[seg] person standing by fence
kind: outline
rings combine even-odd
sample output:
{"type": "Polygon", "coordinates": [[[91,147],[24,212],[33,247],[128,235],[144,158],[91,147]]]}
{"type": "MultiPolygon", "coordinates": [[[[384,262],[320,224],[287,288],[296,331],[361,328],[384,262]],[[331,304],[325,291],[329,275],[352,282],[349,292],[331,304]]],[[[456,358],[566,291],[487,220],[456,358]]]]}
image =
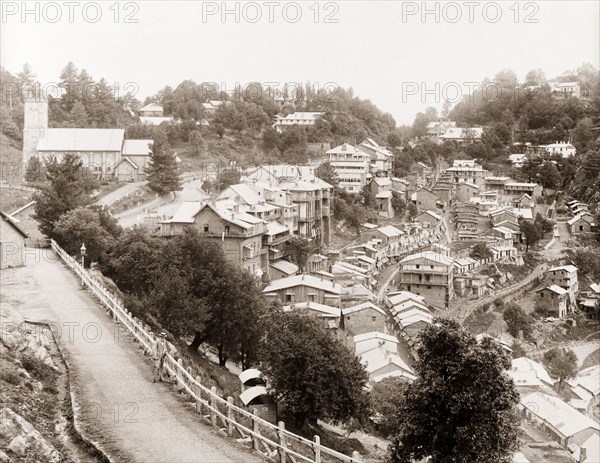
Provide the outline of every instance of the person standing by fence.
{"type": "Polygon", "coordinates": [[[163,331],[159,336],[156,343],[154,355],[154,376],[152,382],[160,381],[161,383],[163,380],[164,367],[164,363],[166,356],[167,352],[166,341],[166,335],[163,331]]]}

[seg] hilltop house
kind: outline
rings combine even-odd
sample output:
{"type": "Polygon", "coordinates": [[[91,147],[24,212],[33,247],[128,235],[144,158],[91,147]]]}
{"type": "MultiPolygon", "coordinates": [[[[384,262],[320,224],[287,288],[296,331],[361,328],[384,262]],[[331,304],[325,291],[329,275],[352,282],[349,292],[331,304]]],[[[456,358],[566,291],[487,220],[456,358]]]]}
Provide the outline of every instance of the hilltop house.
{"type": "Polygon", "coordinates": [[[321,112],[295,112],[288,115],[284,117],[277,115],[275,122],[272,126],[278,133],[282,133],[285,129],[294,126],[314,126],[317,119],[321,117],[324,114],[321,112]]]}
{"type": "Polygon", "coordinates": [[[159,125],[165,122],[170,122],[174,119],[168,116],[164,116],[164,112],[163,107],[156,103],[150,103],[142,107],[139,111],[139,118],[141,123],[149,125],[159,125]]]}
{"type": "Polygon", "coordinates": [[[439,139],[443,141],[452,141],[457,143],[461,145],[466,144],[473,143],[477,141],[480,141],[483,134],[483,127],[463,128],[452,127],[448,128],[444,134],[439,136],[439,139]]]}
{"type": "Polygon", "coordinates": [[[551,90],[554,96],[562,98],[567,97],[572,97],[581,98],[581,90],[580,86],[578,82],[563,82],[561,83],[551,83],[551,90]]]}

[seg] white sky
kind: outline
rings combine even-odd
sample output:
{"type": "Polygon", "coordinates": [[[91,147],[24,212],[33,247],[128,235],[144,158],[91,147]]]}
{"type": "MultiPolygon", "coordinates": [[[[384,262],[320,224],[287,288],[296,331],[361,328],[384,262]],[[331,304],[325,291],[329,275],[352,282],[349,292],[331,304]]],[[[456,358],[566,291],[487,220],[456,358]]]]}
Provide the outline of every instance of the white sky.
{"type": "Polygon", "coordinates": [[[353,87],[358,96],[371,100],[382,110],[392,113],[398,124],[411,124],[416,113],[428,106],[441,107],[444,87],[452,99],[458,90],[468,92],[467,82],[479,82],[504,68],[512,68],[521,80],[530,69],[542,68],[550,79],[587,61],[600,68],[599,1],[475,2],[427,2],[426,7],[440,12],[421,18],[424,2],[376,1],[298,2],[301,18],[291,23],[298,9],[293,2],[277,1],[272,8],[265,2],[227,2],[228,9],[240,8],[239,23],[234,14],[221,18],[222,2],[166,1],[119,2],[119,19],[115,22],[113,1],[98,2],[101,19],[92,23],[97,10],[93,2],[78,1],[70,23],[68,2],[29,2],[27,7],[40,12],[22,17],[21,1],[3,1],[0,37],[1,66],[13,73],[19,72],[24,62],[29,62],[41,83],[55,82],[66,63],[72,60],[79,69],[84,68],[96,79],[103,77],[111,84],[134,82],[139,88],[136,96],[141,100],[167,85],[175,86],[183,80],[226,82],[226,89],[232,89],[235,82],[307,82],[353,87]],[[124,23],[126,13],[131,13],[138,23],[124,23]],[[251,23],[258,6],[263,16],[255,23],[251,23]],[[203,7],[206,13],[212,8],[218,9],[217,14],[203,18],[203,7]],[[457,6],[463,14],[455,23],[448,22],[457,17],[457,6]],[[325,23],[327,13],[338,23],[325,23]],[[498,22],[491,23],[498,11],[502,14],[498,22]],[[421,93],[422,83],[432,94],[421,93]],[[272,24],[269,20],[270,7],[274,11],[272,24]],[[317,8],[320,13],[316,23],[314,15],[317,8]],[[474,12],[470,21],[469,8],[474,12]],[[59,10],[63,15],[56,21],[59,10]]]}

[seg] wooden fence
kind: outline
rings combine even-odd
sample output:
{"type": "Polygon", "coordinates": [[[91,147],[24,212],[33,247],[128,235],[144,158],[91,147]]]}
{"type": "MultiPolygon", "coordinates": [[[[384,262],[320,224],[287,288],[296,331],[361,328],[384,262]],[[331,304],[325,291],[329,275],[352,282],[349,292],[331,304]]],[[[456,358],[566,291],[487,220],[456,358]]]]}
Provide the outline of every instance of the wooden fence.
{"type": "MultiPolygon", "coordinates": [[[[186,367],[173,345],[169,343],[165,364],[166,370],[174,382],[178,391],[185,394],[195,402],[196,412],[211,425],[224,431],[228,436],[249,444],[255,450],[280,463],[297,463],[301,462],[318,463],[332,462],[355,463],[362,462],[362,458],[356,453],[351,457],[321,445],[319,435],[310,440],[287,431],[284,423],[280,421],[277,426],[261,418],[257,414],[235,405],[232,397],[224,398],[218,395],[215,387],[209,388],[203,385],[190,366],[186,367]]],[[[51,247],[69,268],[80,278],[82,282],[92,293],[111,313],[112,317],[126,329],[140,345],[146,354],[151,355],[158,339],[150,328],[126,310],[121,300],[87,272],[76,259],[64,251],[55,241],[50,240],[51,247]]]]}

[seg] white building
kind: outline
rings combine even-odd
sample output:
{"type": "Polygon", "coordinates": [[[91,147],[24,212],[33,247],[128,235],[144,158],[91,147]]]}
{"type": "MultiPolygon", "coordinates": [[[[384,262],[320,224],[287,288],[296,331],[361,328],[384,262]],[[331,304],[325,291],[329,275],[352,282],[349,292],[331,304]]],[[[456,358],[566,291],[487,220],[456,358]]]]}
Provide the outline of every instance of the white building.
{"type": "Polygon", "coordinates": [[[339,187],[350,193],[357,193],[366,185],[369,174],[369,164],[370,156],[360,149],[350,144],[345,143],[326,152],[330,164],[339,179],[339,187]]]}
{"type": "Polygon", "coordinates": [[[548,153],[553,154],[560,154],[563,158],[567,158],[576,155],[576,148],[572,144],[565,141],[556,142],[551,144],[546,145],[542,145],[543,149],[544,147],[548,153]]]}
{"type": "Polygon", "coordinates": [[[275,122],[272,127],[278,132],[282,133],[285,128],[297,125],[300,126],[314,126],[316,120],[324,113],[320,112],[295,112],[284,117],[278,116],[275,122]]]}

